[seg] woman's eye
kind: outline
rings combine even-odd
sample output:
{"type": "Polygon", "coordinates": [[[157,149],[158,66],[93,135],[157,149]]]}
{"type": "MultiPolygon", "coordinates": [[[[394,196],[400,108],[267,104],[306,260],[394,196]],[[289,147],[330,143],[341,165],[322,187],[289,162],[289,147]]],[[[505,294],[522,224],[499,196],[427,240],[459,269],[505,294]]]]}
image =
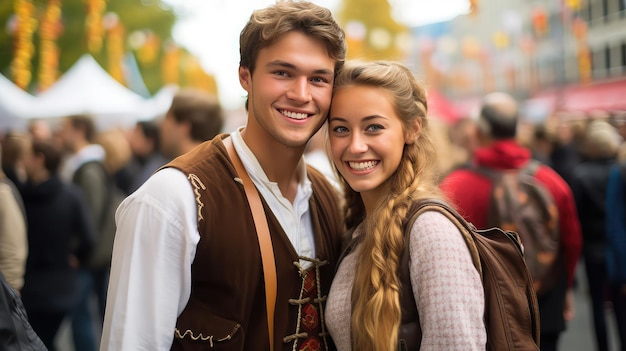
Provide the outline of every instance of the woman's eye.
{"type": "Polygon", "coordinates": [[[338,133],[345,133],[349,130],[345,127],[341,126],[337,126],[337,127],[332,128],[333,132],[338,133]]]}
{"type": "Polygon", "coordinates": [[[373,125],[371,125],[366,128],[367,131],[375,132],[381,130],[385,128],[381,125],[377,124],[373,125]]]}

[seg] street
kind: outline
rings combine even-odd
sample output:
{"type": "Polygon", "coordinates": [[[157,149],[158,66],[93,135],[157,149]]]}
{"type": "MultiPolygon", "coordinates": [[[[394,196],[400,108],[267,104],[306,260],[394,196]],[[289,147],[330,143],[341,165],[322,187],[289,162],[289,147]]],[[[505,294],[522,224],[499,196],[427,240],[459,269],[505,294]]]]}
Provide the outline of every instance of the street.
{"type": "MultiPolygon", "coordinates": [[[[579,263],[576,275],[578,283],[578,285],[574,293],[575,299],[575,316],[573,320],[569,322],[567,330],[562,337],[559,344],[559,350],[564,351],[594,351],[595,349],[593,337],[592,314],[585,276],[582,263],[579,263]]],[[[609,334],[610,350],[618,351],[619,343],[614,318],[611,310],[607,308],[607,325],[609,334]]]]}

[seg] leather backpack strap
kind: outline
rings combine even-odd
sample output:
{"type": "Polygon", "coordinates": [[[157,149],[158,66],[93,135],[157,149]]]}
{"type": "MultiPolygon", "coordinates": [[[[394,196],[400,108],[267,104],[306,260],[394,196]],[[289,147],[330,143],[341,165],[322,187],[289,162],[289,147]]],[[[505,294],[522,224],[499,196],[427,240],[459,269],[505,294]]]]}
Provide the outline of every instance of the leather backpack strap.
{"type": "Polygon", "coordinates": [[[223,140],[224,144],[235,169],[243,184],[253,217],[257,233],[261,254],[263,268],[266,298],[266,304],[270,351],[274,351],[274,315],[276,300],[277,279],[273,248],[266,216],[258,191],[250,178],[234,148],[231,138],[229,137],[223,140]]]}
{"type": "Polygon", "coordinates": [[[482,266],[478,250],[472,236],[476,229],[473,224],[468,222],[454,209],[450,205],[439,199],[423,199],[418,202],[417,209],[408,223],[412,225],[417,217],[424,212],[431,210],[437,211],[443,214],[457,227],[463,236],[468,247],[473,262],[481,277],[481,281],[483,278],[483,273],[482,266]]]}
{"type": "Polygon", "coordinates": [[[402,314],[401,324],[398,333],[398,351],[413,350],[418,350],[423,336],[419,318],[419,312],[412,294],[410,278],[410,263],[409,240],[412,227],[419,216],[426,211],[436,211],[447,217],[458,229],[463,236],[472,257],[473,263],[480,275],[482,281],[482,270],[478,251],[470,233],[473,229],[472,225],[465,221],[463,217],[446,203],[438,199],[421,199],[410,207],[407,213],[407,219],[403,225],[405,242],[398,272],[401,287],[400,298],[400,303],[402,314]]]}

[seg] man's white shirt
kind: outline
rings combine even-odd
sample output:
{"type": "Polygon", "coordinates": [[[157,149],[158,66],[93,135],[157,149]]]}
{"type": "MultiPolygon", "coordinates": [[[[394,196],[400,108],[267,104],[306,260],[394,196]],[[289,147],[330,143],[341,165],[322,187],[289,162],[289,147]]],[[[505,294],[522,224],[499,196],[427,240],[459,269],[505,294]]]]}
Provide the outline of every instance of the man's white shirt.
{"type": "MultiPolygon", "coordinates": [[[[177,318],[187,304],[191,290],[191,269],[200,237],[197,228],[197,207],[192,187],[186,176],[179,170],[168,168],[156,173],[122,203],[116,213],[117,232],[114,245],[107,304],[100,350],[109,351],[170,350],[177,318]]],[[[283,197],[276,183],[270,181],[238,131],[231,133],[234,147],[250,177],[278,220],[299,256],[315,257],[314,239],[309,206],[309,200],[312,194],[311,182],[306,175],[306,166],[302,159],[299,165],[301,178],[293,204],[283,197]]],[[[311,263],[301,260],[302,266],[306,267],[311,263]]]]}

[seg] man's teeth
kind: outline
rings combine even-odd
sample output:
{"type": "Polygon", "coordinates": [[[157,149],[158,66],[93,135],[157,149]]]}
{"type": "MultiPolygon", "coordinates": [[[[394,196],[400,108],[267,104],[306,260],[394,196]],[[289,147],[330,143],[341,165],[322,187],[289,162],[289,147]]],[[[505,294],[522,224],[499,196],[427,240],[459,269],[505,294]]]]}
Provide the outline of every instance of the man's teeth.
{"type": "Polygon", "coordinates": [[[304,113],[299,113],[283,110],[281,113],[286,116],[293,119],[300,119],[298,120],[304,119],[308,117],[308,114],[304,113]]]}
{"type": "Polygon", "coordinates": [[[374,161],[356,162],[352,161],[348,162],[351,168],[358,171],[367,170],[375,167],[378,163],[378,161],[374,161]]]}

